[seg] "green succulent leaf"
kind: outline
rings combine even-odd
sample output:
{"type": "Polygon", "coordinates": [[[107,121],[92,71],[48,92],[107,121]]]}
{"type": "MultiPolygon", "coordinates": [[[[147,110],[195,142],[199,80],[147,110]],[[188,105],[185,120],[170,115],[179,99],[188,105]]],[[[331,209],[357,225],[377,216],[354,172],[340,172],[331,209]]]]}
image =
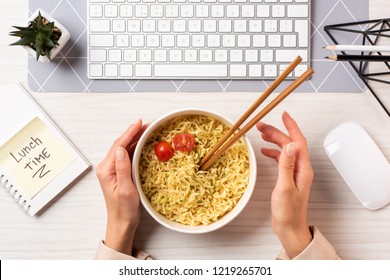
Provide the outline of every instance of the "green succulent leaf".
{"type": "Polygon", "coordinates": [[[12,27],[21,31],[30,30],[32,29],[27,27],[12,26],[12,27]]]}
{"type": "Polygon", "coordinates": [[[50,56],[50,50],[52,49],[47,48],[45,49],[45,53],[46,57],[50,60],[48,61],[52,61],[51,57],[50,56]]]}
{"type": "Polygon", "coordinates": [[[54,48],[55,46],[55,44],[51,41],[53,40],[51,40],[48,38],[47,38],[44,43],[44,45],[49,46],[47,47],[54,48]]]}
{"type": "Polygon", "coordinates": [[[33,31],[29,30],[25,30],[23,31],[16,31],[10,32],[9,36],[10,35],[12,36],[23,37],[34,37],[35,35],[33,31]]]}
{"type": "Polygon", "coordinates": [[[28,45],[32,43],[34,43],[34,38],[31,38],[26,37],[22,38],[16,42],[12,43],[11,46],[21,45],[22,46],[28,45]]]}
{"type": "Polygon", "coordinates": [[[44,26],[42,18],[41,13],[39,12],[37,20],[37,27],[38,31],[42,31],[44,28],[44,26]]]}

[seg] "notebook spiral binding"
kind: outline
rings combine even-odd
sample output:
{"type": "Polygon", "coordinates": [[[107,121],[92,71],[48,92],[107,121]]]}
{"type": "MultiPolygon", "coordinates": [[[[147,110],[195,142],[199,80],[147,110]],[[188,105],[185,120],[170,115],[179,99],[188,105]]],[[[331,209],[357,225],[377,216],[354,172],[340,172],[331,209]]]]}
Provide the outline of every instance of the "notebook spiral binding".
{"type": "Polygon", "coordinates": [[[18,196],[18,190],[15,189],[14,185],[10,184],[9,185],[9,180],[7,180],[3,174],[0,174],[0,185],[7,194],[14,200],[16,204],[18,204],[20,208],[21,208],[26,212],[28,212],[31,207],[30,205],[27,205],[27,202],[20,193],[18,196]]]}

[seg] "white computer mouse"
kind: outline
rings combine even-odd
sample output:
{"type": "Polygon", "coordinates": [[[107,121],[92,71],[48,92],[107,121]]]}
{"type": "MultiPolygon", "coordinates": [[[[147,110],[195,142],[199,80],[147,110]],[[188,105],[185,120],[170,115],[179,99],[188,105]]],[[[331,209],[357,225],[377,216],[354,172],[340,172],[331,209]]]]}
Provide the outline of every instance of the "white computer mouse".
{"type": "Polygon", "coordinates": [[[357,124],[349,122],[341,125],[336,128],[328,134],[324,142],[324,146],[326,153],[346,183],[363,206],[371,210],[376,210],[390,203],[390,164],[373,140],[363,128],[357,124]]]}

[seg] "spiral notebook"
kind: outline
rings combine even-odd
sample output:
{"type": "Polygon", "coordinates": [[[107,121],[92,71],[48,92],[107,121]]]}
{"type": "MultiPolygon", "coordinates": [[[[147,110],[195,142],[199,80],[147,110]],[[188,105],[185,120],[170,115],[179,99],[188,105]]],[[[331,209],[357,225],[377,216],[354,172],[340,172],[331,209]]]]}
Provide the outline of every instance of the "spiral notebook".
{"type": "Polygon", "coordinates": [[[52,200],[56,196],[89,168],[90,164],[33,99],[20,84],[13,84],[0,91],[0,185],[24,211],[33,216],[52,200]]]}

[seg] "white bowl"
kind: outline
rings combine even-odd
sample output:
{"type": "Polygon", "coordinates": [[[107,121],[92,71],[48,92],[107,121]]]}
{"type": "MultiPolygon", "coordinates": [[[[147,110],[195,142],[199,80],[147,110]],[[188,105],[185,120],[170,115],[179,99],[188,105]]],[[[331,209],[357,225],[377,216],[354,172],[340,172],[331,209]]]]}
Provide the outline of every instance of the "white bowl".
{"type": "Polygon", "coordinates": [[[144,193],[142,189],[139,173],[139,164],[143,147],[151,134],[157,129],[168,121],[179,116],[188,115],[204,115],[212,117],[226,124],[230,127],[233,125],[231,121],[224,117],[216,113],[207,110],[201,109],[188,108],[169,113],[155,120],[146,130],[141,137],[135,150],[132,166],[132,174],[134,182],[139,194],[141,202],[150,215],[160,224],[172,230],[183,233],[198,234],[214,231],[226,225],[239,215],[249,201],[255,187],[256,181],[257,167],[255,154],[252,145],[246,136],[245,140],[249,156],[250,168],[250,176],[246,190],[234,208],[217,221],[209,225],[191,226],[182,224],[171,220],[155,210],[150,201],[144,193]]]}

